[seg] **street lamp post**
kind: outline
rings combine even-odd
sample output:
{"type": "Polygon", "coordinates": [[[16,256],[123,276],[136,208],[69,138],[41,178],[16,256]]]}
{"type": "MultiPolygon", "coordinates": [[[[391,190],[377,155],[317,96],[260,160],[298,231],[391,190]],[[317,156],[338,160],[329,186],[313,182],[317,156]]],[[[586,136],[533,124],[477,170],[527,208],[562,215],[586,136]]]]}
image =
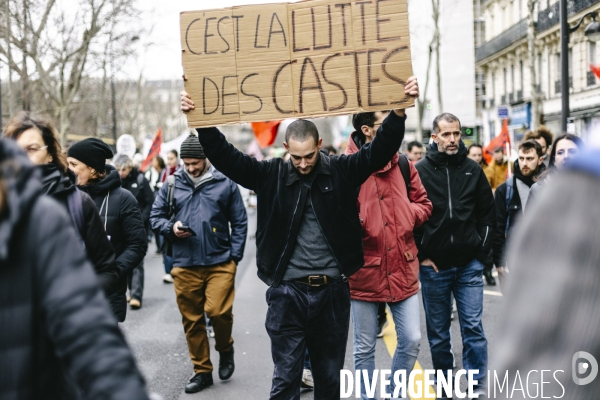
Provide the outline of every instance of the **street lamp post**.
{"type": "Polygon", "coordinates": [[[588,25],[585,30],[585,35],[590,41],[595,42],[600,41],[600,23],[596,21],[597,12],[590,12],[583,16],[575,26],[571,27],[568,21],[568,17],[567,0],[560,0],[560,25],[561,47],[561,91],[562,99],[561,122],[561,130],[564,134],[567,130],[567,121],[570,114],[569,91],[570,87],[569,82],[569,46],[570,34],[579,29],[584,19],[589,16],[593,18],[593,22],[588,25]]]}

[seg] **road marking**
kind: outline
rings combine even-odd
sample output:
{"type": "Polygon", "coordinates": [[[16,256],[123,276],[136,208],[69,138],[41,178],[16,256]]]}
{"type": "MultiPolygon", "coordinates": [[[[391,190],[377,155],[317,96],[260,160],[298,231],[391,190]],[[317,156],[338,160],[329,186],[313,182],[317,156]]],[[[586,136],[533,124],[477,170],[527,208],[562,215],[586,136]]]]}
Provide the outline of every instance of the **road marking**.
{"type": "MultiPolygon", "coordinates": [[[[395,325],[389,309],[386,313],[387,317],[388,324],[384,331],[384,337],[383,335],[384,342],[391,357],[393,357],[395,351],[397,346],[397,339],[395,329],[395,325]]],[[[422,372],[417,375],[414,384],[413,391],[417,393],[417,382],[420,382],[421,387],[426,387],[428,392],[432,395],[436,395],[434,389],[430,386],[425,384],[424,378],[423,369],[418,360],[417,360],[413,369],[422,372]]],[[[425,399],[425,397],[419,397],[417,398],[409,397],[414,400],[421,399],[425,399]]],[[[431,397],[427,398],[431,400],[431,397]]]]}
{"type": "Polygon", "coordinates": [[[503,297],[502,293],[500,292],[488,290],[483,290],[484,294],[489,295],[501,297],[503,297]]]}

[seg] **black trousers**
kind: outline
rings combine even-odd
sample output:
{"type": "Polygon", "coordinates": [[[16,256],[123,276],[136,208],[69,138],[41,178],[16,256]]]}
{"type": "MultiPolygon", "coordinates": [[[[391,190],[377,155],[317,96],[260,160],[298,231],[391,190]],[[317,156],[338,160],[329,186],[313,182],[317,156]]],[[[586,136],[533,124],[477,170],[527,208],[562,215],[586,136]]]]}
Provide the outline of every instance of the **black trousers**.
{"type": "Polygon", "coordinates": [[[127,276],[128,282],[128,286],[130,293],[130,297],[137,300],[142,301],[143,294],[144,288],[144,265],[143,261],[127,276]]]}
{"type": "Polygon", "coordinates": [[[348,282],[339,281],[318,287],[312,287],[303,283],[292,281],[282,282],[279,287],[270,287],[266,293],[268,308],[265,325],[271,340],[271,347],[274,369],[270,398],[274,400],[296,400],[300,398],[300,390],[306,348],[309,352],[314,384],[314,400],[327,400],[340,399],[340,370],[343,369],[350,318],[350,295],[348,282]]]}

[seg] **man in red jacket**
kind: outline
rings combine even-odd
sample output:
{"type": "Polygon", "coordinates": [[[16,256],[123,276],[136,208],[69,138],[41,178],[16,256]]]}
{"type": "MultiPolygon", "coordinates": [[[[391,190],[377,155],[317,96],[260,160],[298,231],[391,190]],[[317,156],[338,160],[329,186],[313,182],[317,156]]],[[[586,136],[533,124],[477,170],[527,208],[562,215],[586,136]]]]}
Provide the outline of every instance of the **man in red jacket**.
{"type": "MultiPolygon", "coordinates": [[[[421,334],[418,295],[419,285],[418,281],[419,265],[413,229],[427,221],[432,211],[432,205],[422,184],[416,169],[408,160],[401,160],[410,173],[410,183],[405,182],[398,158],[406,156],[396,154],[386,166],[371,175],[361,187],[358,199],[360,218],[363,230],[364,266],[349,278],[354,337],[354,361],[356,370],[367,370],[371,379],[375,368],[375,348],[377,336],[377,319],[379,303],[387,303],[390,307],[396,328],[398,344],[392,362],[391,371],[405,370],[407,377],[413,368],[419,352],[421,334]]],[[[354,115],[352,120],[355,131],[349,139],[346,154],[357,153],[363,145],[372,141],[388,112],[367,112],[354,115]]],[[[363,382],[361,393],[361,399],[373,398],[366,395],[363,382]]],[[[388,393],[393,394],[393,378],[392,386],[388,393]]]]}

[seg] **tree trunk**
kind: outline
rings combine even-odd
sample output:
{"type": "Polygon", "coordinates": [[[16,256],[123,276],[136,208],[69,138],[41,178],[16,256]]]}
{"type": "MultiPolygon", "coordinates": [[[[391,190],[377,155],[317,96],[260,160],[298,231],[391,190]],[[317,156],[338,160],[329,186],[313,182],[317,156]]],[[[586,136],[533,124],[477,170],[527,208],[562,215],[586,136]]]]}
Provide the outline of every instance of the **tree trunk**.
{"type": "Polygon", "coordinates": [[[537,76],[535,68],[536,52],[535,42],[536,38],[535,23],[534,18],[535,6],[538,0],[528,0],[527,7],[528,5],[528,29],[527,33],[528,51],[528,66],[530,73],[531,109],[531,123],[529,129],[533,130],[537,129],[540,121],[541,111],[541,97],[537,85],[537,76]]]}

